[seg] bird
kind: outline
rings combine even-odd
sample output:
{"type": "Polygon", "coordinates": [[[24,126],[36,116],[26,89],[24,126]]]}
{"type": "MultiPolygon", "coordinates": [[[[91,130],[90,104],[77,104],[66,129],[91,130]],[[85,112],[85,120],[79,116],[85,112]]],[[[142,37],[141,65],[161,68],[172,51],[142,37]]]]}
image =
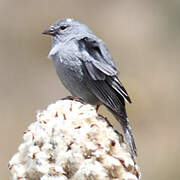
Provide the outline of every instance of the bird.
{"type": "Polygon", "coordinates": [[[131,100],[126,90],[118,78],[119,72],[105,44],[101,39],[97,37],[87,25],[72,18],[65,18],[57,21],[46,29],[43,34],[51,36],[52,42],[52,46],[48,56],[52,60],[57,73],[63,85],[68,89],[72,96],[80,98],[87,103],[98,106],[103,105],[113,114],[120,124],[123,130],[126,140],[129,145],[130,149],[130,153],[133,157],[137,157],[137,152],[135,143],[126,111],[125,102],[131,103],[131,100]]]}

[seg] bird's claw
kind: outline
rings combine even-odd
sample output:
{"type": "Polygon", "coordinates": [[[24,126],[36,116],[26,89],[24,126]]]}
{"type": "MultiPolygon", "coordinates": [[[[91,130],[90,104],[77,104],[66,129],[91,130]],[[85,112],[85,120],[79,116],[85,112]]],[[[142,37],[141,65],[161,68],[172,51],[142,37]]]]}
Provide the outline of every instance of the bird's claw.
{"type": "Polygon", "coordinates": [[[81,102],[83,104],[85,104],[85,101],[81,98],[77,96],[68,96],[61,99],[62,100],[69,100],[81,102]]]}

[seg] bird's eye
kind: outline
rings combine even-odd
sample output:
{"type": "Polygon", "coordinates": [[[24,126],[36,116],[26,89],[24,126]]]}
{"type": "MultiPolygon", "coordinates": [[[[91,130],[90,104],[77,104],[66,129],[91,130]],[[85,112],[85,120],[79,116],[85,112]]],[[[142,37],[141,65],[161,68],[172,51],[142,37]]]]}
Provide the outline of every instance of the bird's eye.
{"type": "Polygon", "coordinates": [[[61,25],[60,28],[62,30],[64,30],[69,26],[65,25],[61,25]]]}

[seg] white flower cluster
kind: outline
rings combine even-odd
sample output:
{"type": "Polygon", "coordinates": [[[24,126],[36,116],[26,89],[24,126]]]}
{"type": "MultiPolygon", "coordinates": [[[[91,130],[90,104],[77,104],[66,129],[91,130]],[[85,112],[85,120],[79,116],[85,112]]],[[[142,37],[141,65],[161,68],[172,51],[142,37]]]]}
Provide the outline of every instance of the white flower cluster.
{"type": "Polygon", "coordinates": [[[75,101],[67,100],[60,100],[53,104],[49,105],[47,109],[37,114],[37,121],[30,125],[24,134],[24,142],[20,145],[19,150],[12,158],[9,163],[9,169],[11,174],[12,180],[65,180],[69,179],[74,180],[139,180],[139,172],[138,167],[127,150],[126,145],[123,141],[123,137],[115,131],[105,118],[97,114],[95,108],[90,105],[75,101]]]}

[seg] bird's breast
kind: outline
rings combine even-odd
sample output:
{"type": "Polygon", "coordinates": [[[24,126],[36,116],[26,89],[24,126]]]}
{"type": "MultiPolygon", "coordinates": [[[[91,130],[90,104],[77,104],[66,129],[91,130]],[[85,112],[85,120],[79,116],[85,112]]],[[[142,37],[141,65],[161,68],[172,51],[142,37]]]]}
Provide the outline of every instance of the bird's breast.
{"type": "Polygon", "coordinates": [[[83,72],[83,68],[81,60],[81,56],[77,46],[74,45],[76,44],[69,44],[68,47],[66,43],[63,48],[58,50],[59,51],[51,56],[53,60],[54,65],[56,69],[56,71],[60,79],[63,84],[70,92],[73,96],[77,96],[80,97],[90,104],[99,104],[99,100],[97,98],[91,91],[91,90],[87,84],[88,84],[86,77],[83,72]]]}
{"type": "Polygon", "coordinates": [[[87,79],[85,79],[82,69],[82,67],[81,65],[73,64],[74,63],[68,64],[64,63],[64,61],[63,60],[59,61],[53,61],[56,69],[56,71],[60,79],[63,84],[70,92],[73,96],[77,96],[82,98],[83,99],[88,103],[93,104],[100,104],[99,100],[97,98],[91,91],[87,85],[87,79]]]}

